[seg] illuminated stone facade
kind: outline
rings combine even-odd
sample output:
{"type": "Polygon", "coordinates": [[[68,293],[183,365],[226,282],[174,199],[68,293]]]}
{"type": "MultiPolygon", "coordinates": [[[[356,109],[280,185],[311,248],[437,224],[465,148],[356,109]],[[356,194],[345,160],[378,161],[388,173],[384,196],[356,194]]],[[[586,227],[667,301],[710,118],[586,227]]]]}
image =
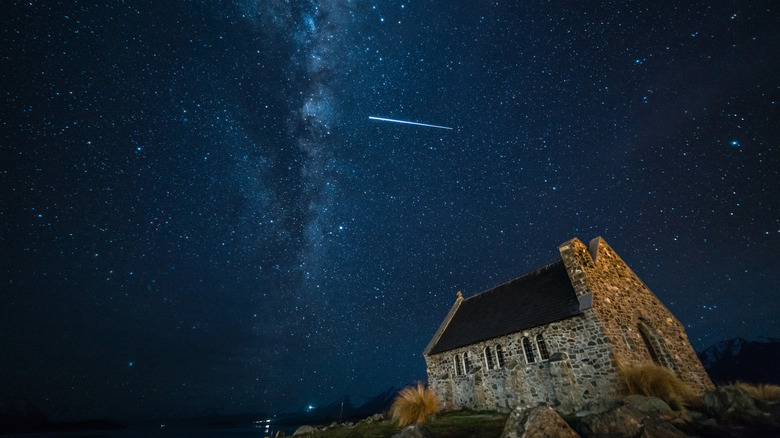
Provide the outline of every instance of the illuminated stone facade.
{"type": "Polygon", "coordinates": [[[713,385],[690,344],[681,324],[600,236],[586,246],[576,238],[559,246],[560,261],[466,300],[460,295],[424,353],[428,369],[428,383],[448,409],[466,408],[508,410],[516,406],[543,403],[554,407],[561,412],[571,412],[588,402],[618,395],[618,363],[634,364],[655,362],[672,370],[685,382],[698,391],[712,389],[713,385]]]}

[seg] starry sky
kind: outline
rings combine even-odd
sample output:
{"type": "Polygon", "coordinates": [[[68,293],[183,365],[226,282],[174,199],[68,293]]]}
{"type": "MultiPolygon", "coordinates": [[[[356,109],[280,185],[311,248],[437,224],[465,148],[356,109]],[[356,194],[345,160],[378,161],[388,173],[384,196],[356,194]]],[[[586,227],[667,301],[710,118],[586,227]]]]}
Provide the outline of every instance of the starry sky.
{"type": "Polygon", "coordinates": [[[5,1],[2,15],[0,135],[0,404],[32,402],[53,419],[97,417],[127,418],[298,409],[347,395],[363,398],[425,377],[424,348],[461,290],[468,297],[556,259],[559,243],[603,236],[682,322],[696,350],[733,336],[779,336],[780,242],[780,15],[773,1],[660,2],[344,0],[110,1],[5,1]],[[373,116],[448,126],[450,130],[369,120],[373,116]]]}

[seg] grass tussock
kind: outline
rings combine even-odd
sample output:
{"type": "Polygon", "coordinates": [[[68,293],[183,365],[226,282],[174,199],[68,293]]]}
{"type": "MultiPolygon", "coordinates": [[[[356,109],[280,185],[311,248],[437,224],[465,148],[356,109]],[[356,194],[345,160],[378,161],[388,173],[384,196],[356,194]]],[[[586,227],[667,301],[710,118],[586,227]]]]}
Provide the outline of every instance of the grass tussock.
{"type": "Polygon", "coordinates": [[[747,392],[750,397],[763,402],[772,404],[780,402],[780,386],[771,384],[754,384],[738,381],[733,385],[741,388],[747,392]]]}
{"type": "Polygon", "coordinates": [[[440,411],[440,403],[436,395],[428,388],[421,383],[417,383],[417,385],[408,387],[401,390],[392,405],[391,410],[392,418],[401,426],[423,423],[427,421],[431,415],[432,416],[440,411]]]}
{"type": "Polygon", "coordinates": [[[670,369],[654,364],[644,364],[640,365],[620,365],[620,374],[627,393],[655,397],[664,401],[675,410],[685,410],[686,406],[692,406],[701,404],[701,400],[697,393],[679,379],[670,369]]]}

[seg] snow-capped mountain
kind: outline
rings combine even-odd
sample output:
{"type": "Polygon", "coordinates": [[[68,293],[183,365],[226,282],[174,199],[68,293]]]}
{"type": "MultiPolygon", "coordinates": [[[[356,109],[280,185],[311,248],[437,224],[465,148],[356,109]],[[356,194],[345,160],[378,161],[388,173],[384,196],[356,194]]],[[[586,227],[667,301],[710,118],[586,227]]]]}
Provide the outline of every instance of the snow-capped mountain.
{"type": "Polygon", "coordinates": [[[761,337],[751,339],[735,338],[718,342],[698,353],[699,358],[712,379],[716,383],[727,383],[737,381],[743,381],[753,383],[765,383],[780,384],[780,373],[777,372],[777,368],[780,363],[780,339],[761,337]]]}

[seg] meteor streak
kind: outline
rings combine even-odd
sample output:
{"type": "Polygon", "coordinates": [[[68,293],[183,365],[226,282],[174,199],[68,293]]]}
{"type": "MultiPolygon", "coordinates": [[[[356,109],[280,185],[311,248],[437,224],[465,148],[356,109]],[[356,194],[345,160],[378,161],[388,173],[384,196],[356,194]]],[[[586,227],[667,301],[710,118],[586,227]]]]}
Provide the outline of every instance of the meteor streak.
{"type": "Polygon", "coordinates": [[[374,120],[390,122],[406,124],[435,128],[442,129],[452,130],[454,128],[442,126],[429,124],[419,123],[410,121],[406,121],[393,119],[377,117],[369,116],[369,119],[374,120]]]}

